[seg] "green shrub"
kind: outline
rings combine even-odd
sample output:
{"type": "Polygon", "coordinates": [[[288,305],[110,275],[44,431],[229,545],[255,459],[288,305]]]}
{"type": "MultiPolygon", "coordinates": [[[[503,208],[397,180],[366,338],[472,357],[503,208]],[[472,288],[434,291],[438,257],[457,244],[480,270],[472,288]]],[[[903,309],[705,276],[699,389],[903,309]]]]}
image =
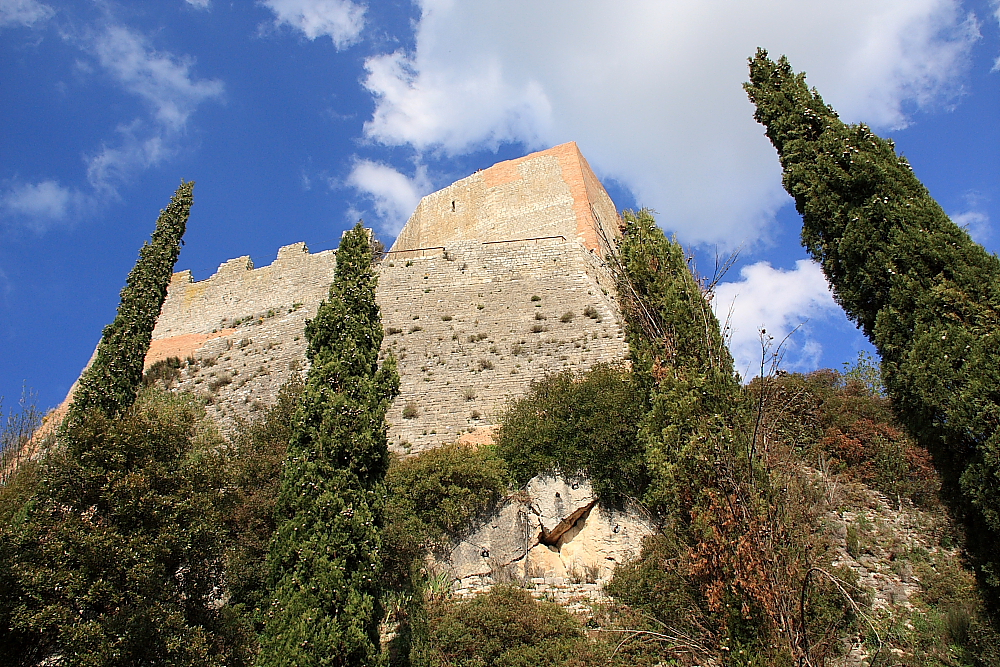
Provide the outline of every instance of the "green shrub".
{"type": "Polygon", "coordinates": [[[276,403],[254,420],[238,420],[233,434],[227,476],[233,486],[224,518],[227,535],[226,541],[225,570],[231,604],[236,613],[254,624],[254,632],[247,637],[245,650],[251,656],[256,650],[256,635],[260,632],[267,603],[267,573],[266,560],[270,541],[276,528],[274,512],[280,484],[282,465],[288,444],[297,403],[303,391],[304,383],[299,375],[294,374],[279,391],[276,403]]]}
{"type": "Polygon", "coordinates": [[[180,377],[180,370],[182,363],[178,357],[170,357],[156,362],[149,367],[144,374],[142,383],[146,386],[160,382],[164,388],[168,389],[172,387],[180,377]]]}
{"type": "Polygon", "coordinates": [[[404,557],[396,559],[401,575],[408,572],[407,558],[421,550],[442,551],[460,534],[472,527],[473,523],[495,505],[507,490],[509,478],[505,463],[489,448],[458,444],[447,444],[406,459],[394,459],[387,475],[389,498],[387,509],[387,544],[399,544],[404,557]]]}
{"type": "Polygon", "coordinates": [[[496,435],[497,452],[508,464],[517,483],[521,486],[538,474],[584,475],[590,478],[597,494],[603,499],[616,502],[627,496],[640,497],[649,481],[642,448],[636,439],[637,427],[646,409],[645,398],[629,372],[616,366],[598,365],[587,373],[578,375],[567,371],[534,383],[525,397],[511,404],[501,420],[501,425],[496,435]]]}
{"type": "Polygon", "coordinates": [[[561,667],[587,650],[587,640],[579,623],[564,609],[553,603],[535,601],[525,590],[509,586],[496,586],[490,592],[467,601],[457,602],[446,600],[430,601],[427,611],[428,633],[426,645],[421,647],[422,663],[430,667],[561,667]]]}
{"type": "Polygon", "coordinates": [[[0,664],[35,665],[58,657],[66,665],[170,664],[183,665],[241,664],[240,625],[224,602],[221,570],[225,469],[222,441],[201,407],[193,398],[148,388],[113,420],[99,410],[90,411],[64,430],[68,444],[52,451],[33,473],[38,475],[34,493],[9,522],[0,526],[0,616],[4,617],[4,639],[0,644],[0,664]]]}

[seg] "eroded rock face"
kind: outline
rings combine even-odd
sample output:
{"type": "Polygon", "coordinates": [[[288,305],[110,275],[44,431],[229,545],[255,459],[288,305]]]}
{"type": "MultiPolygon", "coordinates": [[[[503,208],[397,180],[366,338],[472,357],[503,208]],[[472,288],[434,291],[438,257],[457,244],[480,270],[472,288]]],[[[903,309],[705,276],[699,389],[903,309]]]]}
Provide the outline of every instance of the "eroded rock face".
{"type": "Polygon", "coordinates": [[[655,525],[637,504],[618,510],[600,506],[588,480],[556,477],[536,477],[519,493],[506,500],[488,520],[457,542],[447,558],[433,563],[433,567],[450,575],[453,580],[453,589],[460,594],[470,594],[484,590],[495,583],[514,581],[533,585],[577,586],[590,597],[599,597],[599,585],[608,580],[615,567],[638,556],[643,539],[655,531],[655,525]]]}

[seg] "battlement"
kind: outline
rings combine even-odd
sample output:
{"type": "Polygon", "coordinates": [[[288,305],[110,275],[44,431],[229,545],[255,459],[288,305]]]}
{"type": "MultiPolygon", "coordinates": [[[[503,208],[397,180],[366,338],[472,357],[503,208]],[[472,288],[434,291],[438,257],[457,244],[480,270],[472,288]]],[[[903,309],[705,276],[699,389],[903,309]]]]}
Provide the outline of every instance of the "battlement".
{"type": "Polygon", "coordinates": [[[256,268],[248,255],[225,261],[212,276],[205,280],[194,282],[190,271],[185,270],[174,274],[168,289],[168,295],[153,333],[154,340],[185,334],[210,334],[229,327],[234,321],[297,303],[318,303],[328,292],[335,268],[335,250],[310,254],[305,244],[301,242],[281,247],[274,262],[267,266],[256,268]]]}

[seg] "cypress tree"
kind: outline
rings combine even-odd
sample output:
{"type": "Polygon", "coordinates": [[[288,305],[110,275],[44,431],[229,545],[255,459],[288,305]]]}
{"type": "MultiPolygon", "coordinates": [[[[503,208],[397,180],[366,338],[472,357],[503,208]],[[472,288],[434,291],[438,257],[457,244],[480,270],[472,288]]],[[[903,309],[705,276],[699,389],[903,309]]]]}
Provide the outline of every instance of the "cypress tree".
{"type": "Polygon", "coordinates": [[[150,388],[139,396],[144,359],[180,247],[192,199],[193,182],[182,183],[165,211],[161,212],[151,243],[145,244],[122,292],[118,316],[105,330],[94,362],[81,378],[68,415],[59,432],[59,443],[38,466],[36,487],[0,528],[2,583],[0,663],[32,665],[53,661],[68,665],[165,664],[186,665],[239,664],[238,624],[220,603],[222,545],[217,538],[223,526],[220,514],[226,486],[221,438],[197,401],[150,388]]]}
{"type": "Polygon", "coordinates": [[[744,86],[782,162],[784,188],[792,195],[803,220],[802,243],[821,265],[839,303],[870,339],[881,355],[884,385],[904,424],[933,454],[956,516],[966,525],[970,548],[977,556],[981,582],[1000,587],[1000,563],[994,553],[1000,540],[1000,262],[947,217],[890,142],[877,136],[865,124],[847,125],[805,82],[804,74],[793,72],[785,57],[774,63],[762,48],[750,61],[750,81],[744,86]]]}
{"type": "Polygon", "coordinates": [[[268,558],[273,600],[262,636],[258,666],[371,665],[378,657],[382,566],[381,539],[388,455],[385,414],[399,387],[393,359],[378,363],[383,333],[375,292],[377,282],[368,234],[360,224],[345,234],[338,249],[336,272],[329,296],[306,327],[310,368],[294,421],[277,504],[277,528],[268,558]]]}
{"type": "Polygon", "coordinates": [[[120,295],[120,303],[115,320],[105,327],[93,362],[81,376],[66,418],[66,427],[79,423],[88,412],[97,409],[109,417],[116,416],[134,403],[142,379],[144,362],[180,249],[193,199],[193,181],[182,182],[167,207],[161,211],[150,242],[142,244],[138,260],[130,273],[120,295]]]}
{"type": "Polygon", "coordinates": [[[683,249],[676,241],[668,240],[656,224],[650,211],[623,212],[623,236],[619,249],[618,291],[623,310],[632,363],[639,384],[644,384],[649,397],[649,410],[639,427],[638,441],[643,444],[651,481],[646,496],[646,503],[660,513],[690,510],[699,486],[688,482],[710,479],[713,454],[705,456],[705,450],[721,447],[730,440],[730,423],[740,392],[730,353],[724,343],[716,317],[688,265],[683,249]]]}

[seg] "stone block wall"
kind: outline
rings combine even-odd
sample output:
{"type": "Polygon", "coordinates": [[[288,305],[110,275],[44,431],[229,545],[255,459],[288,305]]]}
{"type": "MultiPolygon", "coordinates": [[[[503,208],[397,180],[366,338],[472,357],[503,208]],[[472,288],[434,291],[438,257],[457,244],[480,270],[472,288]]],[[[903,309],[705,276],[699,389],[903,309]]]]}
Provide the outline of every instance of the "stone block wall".
{"type": "Polygon", "coordinates": [[[573,141],[513,160],[505,161],[471,175],[423,198],[394,243],[392,250],[432,248],[471,241],[483,242],[558,236],[604,254],[608,251],[606,240],[617,237],[618,216],[615,206],[573,141]]]}
{"type": "MultiPolygon", "coordinates": [[[[597,363],[623,361],[627,351],[611,279],[599,256],[575,240],[556,238],[494,242],[469,241],[431,250],[391,252],[381,263],[378,296],[386,334],[382,349],[398,357],[402,391],[388,414],[391,447],[400,454],[414,453],[461,438],[474,438],[488,432],[510,398],[525,394],[531,382],[567,368],[579,372],[597,363]]],[[[304,373],[306,367],[304,327],[330,289],[335,265],[335,251],[310,254],[303,243],[283,247],[272,265],[255,269],[246,257],[224,263],[213,277],[192,283],[189,271],[174,275],[146,363],[170,356],[187,359],[178,388],[204,394],[210,401],[209,411],[225,430],[273,402],[280,387],[294,373],[304,373]]]]}

